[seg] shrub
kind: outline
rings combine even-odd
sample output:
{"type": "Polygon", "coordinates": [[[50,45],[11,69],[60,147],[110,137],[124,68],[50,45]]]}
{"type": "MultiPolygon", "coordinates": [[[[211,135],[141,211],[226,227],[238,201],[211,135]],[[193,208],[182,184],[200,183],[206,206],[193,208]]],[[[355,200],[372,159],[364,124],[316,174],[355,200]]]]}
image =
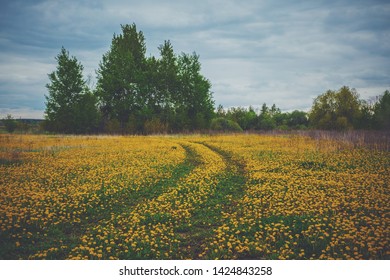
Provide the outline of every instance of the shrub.
{"type": "Polygon", "coordinates": [[[242,132],[243,130],[239,125],[238,123],[228,119],[222,118],[224,117],[218,117],[220,118],[216,118],[211,121],[211,129],[216,131],[231,132],[242,132]]]}
{"type": "Polygon", "coordinates": [[[3,119],[3,122],[5,127],[7,131],[7,132],[11,133],[14,132],[17,127],[17,123],[14,119],[9,113],[6,118],[3,119]]]}

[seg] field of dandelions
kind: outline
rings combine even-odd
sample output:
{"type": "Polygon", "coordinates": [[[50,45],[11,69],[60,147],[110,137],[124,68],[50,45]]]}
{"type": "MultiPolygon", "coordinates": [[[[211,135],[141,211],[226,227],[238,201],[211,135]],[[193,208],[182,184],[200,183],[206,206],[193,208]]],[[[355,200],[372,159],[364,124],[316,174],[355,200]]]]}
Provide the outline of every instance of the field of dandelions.
{"type": "Polygon", "coordinates": [[[318,139],[295,135],[134,136],[65,136],[0,134],[0,259],[255,259],[390,259],[390,197],[389,193],[390,171],[390,151],[358,147],[334,140],[318,139]]]}

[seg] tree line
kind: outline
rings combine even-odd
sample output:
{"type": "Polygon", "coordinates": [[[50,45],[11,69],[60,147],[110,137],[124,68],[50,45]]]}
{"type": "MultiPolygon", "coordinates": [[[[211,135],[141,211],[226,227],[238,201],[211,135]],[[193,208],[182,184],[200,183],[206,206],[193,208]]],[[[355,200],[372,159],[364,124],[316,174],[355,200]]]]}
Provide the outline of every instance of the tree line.
{"type": "Polygon", "coordinates": [[[295,110],[291,112],[283,112],[273,104],[270,108],[264,103],[260,110],[252,107],[247,108],[239,107],[233,107],[226,110],[221,106],[217,107],[216,118],[211,123],[211,128],[215,130],[233,131],[252,130],[284,130],[299,129],[341,130],[362,129],[367,130],[371,129],[380,130],[385,129],[390,131],[390,93],[387,89],[382,95],[377,96],[374,100],[368,101],[360,99],[359,95],[355,89],[344,86],[337,90],[329,90],[314,99],[312,107],[309,112],[295,110]]]}
{"type": "Polygon", "coordinates": [[[97,83],[95,88],[90,88],[82,73],[83,65],[63,47],[56,58],[58,64],[56,70],[48,75],[50,81],[47,85],[46,105],[44,126],[46,130],[58,133],[71,133],[76,134],[93,133],[139,134],[190,132],[207,130],[226,131],[288,129],[305,129],[309,128],[342,130],[349,129],[389,129],[390,111],[390,94],[388,90],[373,102],[361,100],[356,90],[345,86],[336,91],[330,89],[316,98],[309,113],[303,111],[283,112],[274,104],[269,108],[265,103],[260,109],[235,107],[226,110],[220,105],[215,110],[210,81],[201,74],[201,64],[196,53],[188,54],[182,53],[178,55],[174,53],[173,47],[169,40],[158,47],[160,57],[147,57],[145,39],[142,31],[138,31],[136,25],[121,25],[122,33],[118,35],[114,34],[109,51],[103,55],[97,71],[97,83]]]}
{"type": "Polygon", "coordinates": [[[221,106],[217,107],[216,117],[211,124],[211,129],[216,130],[234,131],[263,130],[270,130],[277,129],[281,130],[294,129],[307,129],[309,126],[309,121],[306,112],[297,110],[291,112],[283,112],[274,104],[270,107],[268,107],[265,102],[259,110],[251,106],[249,108],[239,107],[233,107],[226,110],[221,106]]]}
{"type": "Polygon", "coordinates": [[[390,93],[388,89],[381,95],[375,98],[377,99],[370,102],[365,100],[360,99],[359,95],[355,89],[351,89],[347,86],[343,86],[338,91],[329,90],[317,97],[314,101],[308,116],[312,126],[318,129],[335,130],[362,129],[390,129],[390,93]]]}
{"type": "Polygon", "coordinates": [[[197,53],[176,55],[169,40],[159,46],[160,57],[146,57],[146,48],[145,39],[142,31],[137,31],[136,24],[131,25],[122,25],[122,34],[114,35],[110,50],[104,54],[97,71],[97,84],[95,89],[91,90],[82,76],[83,66],[63,47],[56,59],[58,63],[57,70],[49,74],[50,83],[46,85],[50,95],[46,96],[46,126],[49,131],[65,133],[91,133],[95,132],[118,133],[139,133],[144,134],[189,131],[207,129],[213,116],[214,106],[211,90],[211,83],[201,73],[201,65],[197,53]]]}

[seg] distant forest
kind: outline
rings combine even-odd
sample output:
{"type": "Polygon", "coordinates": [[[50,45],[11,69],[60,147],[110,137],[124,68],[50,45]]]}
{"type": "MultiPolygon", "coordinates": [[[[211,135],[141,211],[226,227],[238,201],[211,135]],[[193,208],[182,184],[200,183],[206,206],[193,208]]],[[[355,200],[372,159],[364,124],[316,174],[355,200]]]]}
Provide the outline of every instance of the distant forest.
{"type": "Polygon", "coordinates": [[[211,128],[222,129],[232,126],[239,130],[271,130],[275,129],[284,130],[299,129],[297,130],[308,129],[333,130],[345,130],[358,129],[369,130],[373,129],[378,130],[390,130],[390,92],[387,90],[370,102],[360,99],[358,94],[355,89],[351,89],[346,86],[344,86],[337,91],[329,90],[315,98],[311,110],[307,112],[295,110],[289,113],[284,113],[274,105],[270,108],[264,104],[259,112],[252,107],[247,108],[231,108],[225,111],[222,106],[219,106],[216,113],[216,118],[211,121],[211,128]]]}
{"type": "MultiPolygon", "coordinates": [[[[84,77],[82,64],[63,47],[56,58],[58,64],[56,70],[48,75],[50,81],[46,86],[48,90],[46,97],[45,121],[39,125],[42,130],[56,133],[77,134],[105,133],[112,134],[148,134],[213,131],[227,132],[306,129],[342,130],[361,129],[390,130],[390,92],[387,90],[370,102],[361,99],[355,89],[344,86],[338,90],[329,90],[315,98],[311,110],[307,112],[296,110],[292,112],[283,112],[274,104],[270,107],[265,104],[260,108],[248,107],[223,108],[220,104],[216,109],[211,90],[211,82],[201,74],[201,64],[197,53],[176,55],[169,40],[158,47],[160,54],[158,58],[151,56],[146,58],[146,44],[142,31],[137,31],[136,24],[121,26],[123,34],[114,34],[109,52],[104,53],[97,72],[97,85],[92,89],[84,77]]],[[[26,122],[18,122],[9,115],[1,121],[9,133],[20,127],[26,130],[26,122]]]]}

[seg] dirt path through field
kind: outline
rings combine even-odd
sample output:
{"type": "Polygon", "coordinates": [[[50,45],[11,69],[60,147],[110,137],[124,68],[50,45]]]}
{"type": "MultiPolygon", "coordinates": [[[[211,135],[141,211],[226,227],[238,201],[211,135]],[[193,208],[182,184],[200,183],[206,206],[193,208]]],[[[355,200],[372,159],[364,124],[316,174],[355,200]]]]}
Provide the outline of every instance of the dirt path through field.
{"type": "Polygon", "coordinates": [[[190,229],[199,221],[193,216],[206,206],[211,197],[215,197],[220,179],[220,175],[225,173],[226,163],[223,157],[201,144],[189,142],[180,140],[176,144],[186,148],[189,160],[194,167],[190,172],[170,182],[163,192],[153,196],[135,200],[137,204],[128,209],[116,209],[114,218],[101,223],[89,230],[89,232],[81,238],[82,243],[73,250],[71,257],[86,254],[90,244],[98,244],[100,239],[107,235],[112,236],[112,240],[100,246],[98,253],[104,258],[111,256],[122,259],[163,259],[193,258],[193,255],[182,255],[183,248],[192,238],[191,234],[186,237],[186,232],[194,232],[190,229]]]}
{"type": "Polygon", "coordinates": [[[214,239],[215,230],[223,224],[223,215],[234,213],[236,210],[237,202],[241,197],[244,192],[245,181],[243,164],[233,160],[230,154],[211,145],[205,142],[194,142],[203,146],[210,150],[214,155],[220,157],[224,162],[227,168],[221,173],[216,175],[218,183],[215,186],[213,191],[205,202],[193,211],[191,220],[192,222],[191,227],[187,228],[185,232],[178,233],[182,242],[181,249],[182,258],[187,259],[203,259],[202,253],[209,245],[210,241],[214,239]]]}

